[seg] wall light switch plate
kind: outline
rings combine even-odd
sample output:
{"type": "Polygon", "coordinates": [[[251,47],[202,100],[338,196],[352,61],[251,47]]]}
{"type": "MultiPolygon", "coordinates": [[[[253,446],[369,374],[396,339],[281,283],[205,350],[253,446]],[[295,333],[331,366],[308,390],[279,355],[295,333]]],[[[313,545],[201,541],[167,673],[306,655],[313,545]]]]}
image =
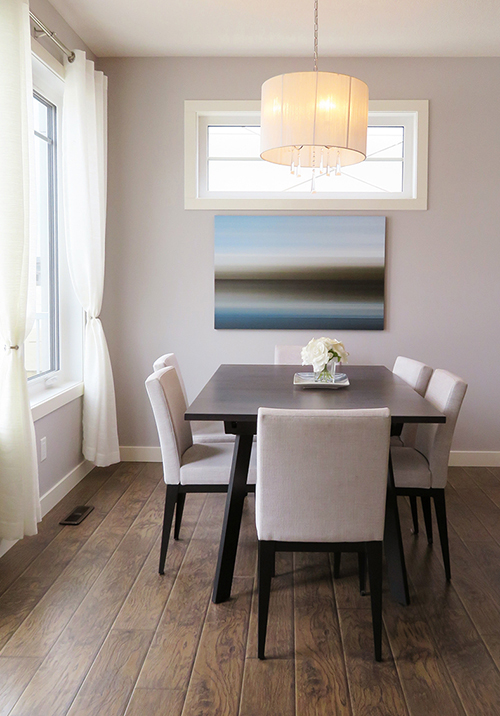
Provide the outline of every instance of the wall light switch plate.
{"type": "Polygon", "coordinates": [[[40,439],[40,461],[44,461],[47,457],[47,439],[48,438],[44,437],[40,439]]]}

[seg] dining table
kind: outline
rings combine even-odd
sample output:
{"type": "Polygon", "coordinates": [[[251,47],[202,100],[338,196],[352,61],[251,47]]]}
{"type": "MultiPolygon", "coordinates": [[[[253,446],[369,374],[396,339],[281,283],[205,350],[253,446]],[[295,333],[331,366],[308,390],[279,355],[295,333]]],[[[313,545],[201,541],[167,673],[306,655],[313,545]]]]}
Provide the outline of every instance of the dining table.
{"type": "MultiPolygon", "coordinates": [[[[223,421],[226,433],[236,435],[212,597],[214,603],[226,601],[230,597],[242,515],[247,489],[248,468],[257,430],[257,415],[260,407],[293,409],[353,409],[389,407],[391,414],[391,426],[393,434],[399,434],[403,423],[444,423],[446,419],[444,415],[389,369],[381,365],[341,365],[341,371],[347,375],[349,385],[333,389],[294,385],[294,373],[304,371],[304,367],[287,365],[224,364],[220,366],[185,412],[185,420],[208,421],[223,421]]],[[[388,479],[384,539],[384,550],[387,566],[390,591],[393,599],[402,604],[409,604],[409,594],[392,464],[389,452],[388,479]]]]}

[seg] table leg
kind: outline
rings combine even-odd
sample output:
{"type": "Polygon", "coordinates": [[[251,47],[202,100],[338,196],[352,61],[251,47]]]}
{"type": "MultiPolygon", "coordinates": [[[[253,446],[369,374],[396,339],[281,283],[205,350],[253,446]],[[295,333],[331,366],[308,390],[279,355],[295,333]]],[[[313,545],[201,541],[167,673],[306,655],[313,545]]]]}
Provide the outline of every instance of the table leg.
{"type": "Polygon", "coordinates": [[[253,435],[236,435],[233,456],[220,544],[212,599],[214,603],[220,603],[230,598],[231,589],[238,543],[244,501],[246,494],[246,487],[248,471],[253,440],[253,435]]]}
{"type": "Polygon", "coordinates": [[[407,606],[410,602],[408,584],[399,516],[391,456],[389,454],[389,464],[384,537],[384,549],[387,563],[390,591],[394,600],[407,606]]]}

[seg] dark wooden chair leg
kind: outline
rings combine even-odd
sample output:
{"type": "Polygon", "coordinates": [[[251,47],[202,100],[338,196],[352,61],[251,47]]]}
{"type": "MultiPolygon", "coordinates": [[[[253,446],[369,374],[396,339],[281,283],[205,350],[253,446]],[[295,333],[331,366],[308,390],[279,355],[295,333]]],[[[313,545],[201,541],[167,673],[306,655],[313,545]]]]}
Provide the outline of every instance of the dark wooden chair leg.
{"type": "Polygon", "coordinates": [[[334,555],[334,568],[333,573],[334,579],[338,579],[340,576],[341,556],[341,552],[335,552],[334,555]]]}
{"type": "Polygon", "coordinates": [[[186,496],[186,493],[179,492],[177,498],[175,514],[174,535],[174,539],[178,541],[182,519],[186,496]]]}
{"type": "Polygon", "coordinates": [[[366,546],[368,561],[368,567],[370,584],[371,606],[373,627],[375,660],[382,661],[381,645],[382,647],[382,542],[367,542],[366,546]]]}
{"type": "Polygon", "coordinates": [[[265,659],[265,646],[269,608],[270,592],[274,561],[275,561],[275,551],[273,543],[263,541],[259,541],[258,546],[258,658],[262,660],[265,659]]]}
{"type": "Polygon", "coordinates": [[[419,534],[418,514],[417,505],[417,498],[414,496],[410,496],[410,503],[411,511],[413,526],[412,532],[415,536],[419,534]]]}
{"type": "Polygon", "coordinates": [[[162,537],[161,546],[159,568],[159,573],[163,576],[167,552],[173,516],[178,494],[178,485],[167,485],[166,491],[164,513],[162,537]]]}
{"type": "Polygon", "coordinates": [[[428,545],[433,543],[432,514],[431,513],[431,500],[430,496],[421,496],[421,500],[423,513],[427,537],[428,545]]]}
{"type": "Polygon", "coordinates": [[[451,571],[448,536],[446,511],[445,494],[444,489],[436,489],[432,491],[432,496],[434,500],[434,504],[439,534],[444,565],[445,569],[446,578],[449,582],[451,579],[451,571]]]}
{"type": "Polygon", "coordinates": [[[358,552],[358,564],[359,584],[360,592],[362,596],[366,595],[366,552],[358,552]]]}

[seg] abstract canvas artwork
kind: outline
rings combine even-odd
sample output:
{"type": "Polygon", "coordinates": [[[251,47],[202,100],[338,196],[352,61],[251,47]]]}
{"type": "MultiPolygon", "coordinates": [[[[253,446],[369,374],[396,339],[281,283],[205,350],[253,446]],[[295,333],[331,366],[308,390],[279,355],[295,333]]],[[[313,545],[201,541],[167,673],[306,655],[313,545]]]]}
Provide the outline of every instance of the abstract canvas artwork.
{"type": "Polygon", "coordinates": [[[215,216],[215,329],[303,329],[316,330],[339,329],[384,330],[385,216],[215,216]]]}

